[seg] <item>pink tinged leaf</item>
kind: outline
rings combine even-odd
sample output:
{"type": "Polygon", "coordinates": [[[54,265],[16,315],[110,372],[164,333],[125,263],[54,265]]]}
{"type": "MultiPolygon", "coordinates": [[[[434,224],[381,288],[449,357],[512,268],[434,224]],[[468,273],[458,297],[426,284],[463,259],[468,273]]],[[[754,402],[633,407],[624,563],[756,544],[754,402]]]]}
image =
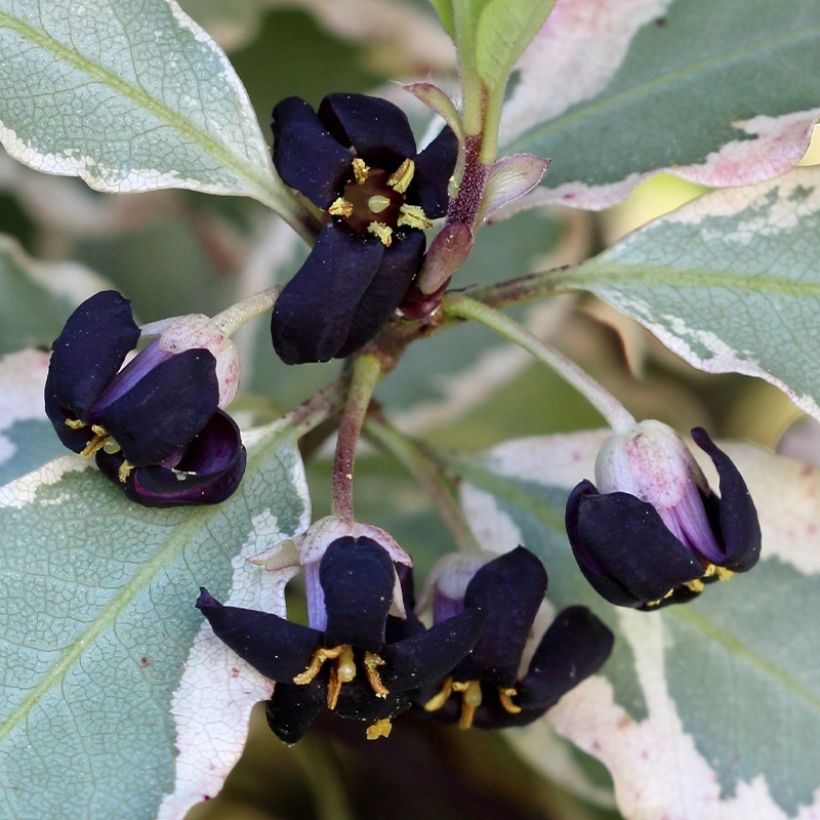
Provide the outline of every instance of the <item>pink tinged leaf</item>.
{"type": "Polygon", "coordinates": [[[461,143],[463,140],[463,133],[459,116],[454,103],[440,87],[428,82],[416,82],[403,85],[403,88],[413,95],[444,120],[457,136],[461,143]]]}
{"type": "Polygon", "coordinates": [[[548,169],[551,160],[529,154],[518,154],[505,157],[494,163],[488,174],[480,215],[483,220],[488,219],[491,214],[533,190],[541,181],[548,169]]]}

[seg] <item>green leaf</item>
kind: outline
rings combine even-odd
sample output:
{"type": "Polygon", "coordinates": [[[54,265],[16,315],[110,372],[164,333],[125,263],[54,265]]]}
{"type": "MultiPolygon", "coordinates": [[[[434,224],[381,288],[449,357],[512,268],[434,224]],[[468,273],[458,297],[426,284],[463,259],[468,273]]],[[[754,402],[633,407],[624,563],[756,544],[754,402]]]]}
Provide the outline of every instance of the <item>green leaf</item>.
{"type": "Polygon", "coordinates": [[[5,66],[0,78],[0,140],[13,157],[43,172],[82,177],[91,187],[108,192],[143,191],[172,187],[252,196],[276,208],[287,195],[274,174],[268,151],[244,89],[226,57],[205,32],[179,9],[174,0],[147,0],[135,6],[127,0],[20,2],[0,0],[0,48],[5,66]]]}
{"type": "Polygon", "coordinates": [[[0,791],[7,816],[61,817],[67,808],[96,817],[153,817],[167,793],[164,817],[182,817],[192,803],[216,792],[242,750],[251,704],[269,694],[271,685],[219,644],[194,607],[199,585],[207,586],[216,598],[240,605],[282,610],[282,583],[244,560],[306,526],[309,514],[302,466],[289,429],[279,424],[248,437],[248,471],[238,492],[221,505],[149,511],[128,502],[120,491],[78,457],[69,455],[0,489],[0,552],[4,560],[0,575],[4,628],[0,651],[0,791]]]}
{"type": "Polygon", "coordinates": [[[430,0],[431,4],[436,12],[442,25],[449,35],[455,39],[455,31],[453,5],[453,0],[430,0]]]}
{"type": "Polygon", "coordinates": [[[646,176],[665,168],[698,183],[716,187],[750,184],[786,171],[800,159],[808,144],[813,124],[820,112],[820,88],[815,80],[820,72],[820,0],[792,0],[787,7],[767,0],[637,0],[626,5],[618,0],[596,2],[594,13],[582,13],[570,4],[560,4],[521,60],[518,80],[503,113],[501,144],[505,153],[528,152],[553,160],[541,191],[531,196],[529,202],[562,201],[579,207],[602,208],[620,200],[646,176]]]}
{"type": "Polygon", "coordinates": [[[543,25],[554,5],[555,0],[488,0],[480,14],[476,31],[475,55],[477,72],[489,89],[494,89],[505,85],[515,64],[528,44],[543,25]]]}
{"type": "Polygon", "coordinates": [[[762,378],[783,390],[802,409],[820,419],[820,366],[817,355],[820,345],[820,268],[820,167],[805,167],[776,180],[741,189],[713,192],[637,231],[601,255],[568,272],[555,274],[555,282],[589,290],[647,327],[671,349],[697,368],[715,373],[737,372],[762,378]]]}
{"type": "MultiPolygon", "coordinates": [[[[619,807],[625,818],[653,818],[668,815],[723,820],[763,817],[808,816],[820,806],[820,747],[815,741],[820,728],[820,680],[817,675],[816,635],[820,629],[820,509],[820,472],[750,445],[726,445],[726,450],[744,475],[759,512],[763,536],[761,563],[748,573],[710,587],[695,601],[647,614],[613,607],[594,593],[577,568],[562,528],[567,490],[583,478],[593,478],[595,453],[609,432],[595,431],[569,435],[514,440],[493,448],[480,463],[455,464],[470,482],[463,494],[465,513],[485,546],[501,553],[521,542],[544,558],[551,579],[547,598],[558,608],[577,602],[591,607],[617,633],[614,653],[601,672],[565,696],[545,717],[554,729],[606,764],[612,775],[619,807]]],[[[701,462],[715,487],[714,470],[701,462]]]]}

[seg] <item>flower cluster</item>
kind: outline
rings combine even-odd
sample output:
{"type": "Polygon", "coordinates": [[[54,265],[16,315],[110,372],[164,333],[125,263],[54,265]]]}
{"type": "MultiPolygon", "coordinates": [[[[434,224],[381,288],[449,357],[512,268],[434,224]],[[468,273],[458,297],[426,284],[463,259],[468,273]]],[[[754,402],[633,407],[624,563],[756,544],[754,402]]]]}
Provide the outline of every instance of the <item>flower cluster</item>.
{"type": "Polygon", "coordinates": [[[283,99],[273,110],[274,164],[282,179],[322,211],[326,222],[307,260],[285,288],[274,306],[271,329],[275,351],[288,364],[323,361],[352,354],[374,337],[400,303],[421,267],[426,241],[423,231],[446,212],[448,183],[457,159],[458,140],[447,126],[426,149],[418,153],[407,118],[400,108],[385,100],[364,95],[335,93],[324,97],[316,113],[302,98],[283,99]]]}
{"type": "Polygon", "coordinates": [[[323,712],[364,722],[369,740],[389,735],[393,718],[412,708],[468,727],[492,728],[530,723],[605,662],[612,647],[612,633],[584,607],[571,607],[558,614],[537,645],[524,674],[518,674],[522,656],[548,582],[541,562],[522,547],[488,562],[474,572],[457,598],[436,597],[434,623],[428,630],[415,613],[411,570],[393,561],[388,550],[367,536],[343,536],[330,542],[319,562],[320,589],[307,585],[310,626],[295,624],[270,613],[224,606],[203,589],[197,603],[218,637],[260,672],[278,683],[267,706],[268,722],[277,736],[288,743],[296,742],[323,712]],[[404,618],[389,614],[395,581],[400,580],[404,618]]]}
{"type": "Polygon", "coordinates": [[[45,410],[60,439],[70,449],[86,457],[95,456],[100,470],[140,504],[157,507],[196,503],[216,503],[228,497],[237,487],[245,470],[245,452],[236,423],[222,409],[233,399],[238,383],[238,360],[232,343],[202,315],[187,316],[142,328],[134,323],[130,302],[114,290],[96,293],[76,309],[54,343],[45,389],[45,410]],[[123,367],[126,358],[144,335],[156,337],[123,367]]]}

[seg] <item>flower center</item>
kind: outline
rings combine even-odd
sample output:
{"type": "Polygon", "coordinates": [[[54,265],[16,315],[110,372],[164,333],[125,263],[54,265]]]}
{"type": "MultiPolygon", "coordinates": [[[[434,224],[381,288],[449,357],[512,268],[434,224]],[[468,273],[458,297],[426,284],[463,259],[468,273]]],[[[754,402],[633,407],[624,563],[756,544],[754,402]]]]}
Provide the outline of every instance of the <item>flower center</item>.
{"type": "MultiPolygon", "coordinates": [[[[115,454],[121,450],[120,444],[101,425],[91,424],[90,428],[92,435],[79,455],[88,459],[101,450],[109,454],[115,454]]],[[[125,483],[134,467],[125,459],[118,469],[118,476],[121,483],[125,483]]],[[[69,419],[64,420],[66,425],[73,430],[82,429],[89,425],[79,419],[69,419]]]]}
{"type": "Polygon", "coordinates": [[[405,194],[413,180],[415,165],[412,159],[405,159],[394,172],[390,173],[386,170],[367,166],[361,158],[354,158],[351,165],[352,176],[346,184],[342,195],[335,200],[328,209],[329,215],[344,219],[353,230],[360,233],[367,232],[373,234],[387,247],[392,244],[394,233],[398,228],[406,227],[424,230],[432,225],[421,207],[406,203],[405,194]]]}
{"type": "MultiPolygon", "coordinates": [[[[467,729],[472,727],[476,710],[481,704],[483,700],[483,694],[480,681],[455,681],[450,677],[446,677],[439,692],[424,704],[425,711],[430,712],[437,711],[443,707],[453,693],[461,693],[461,710],[458,724],[460,729],[467,729]]],[[[517,695],[517,689],[497,687],[497,695],[501,706],[508,714],[517,714],[522,711],[521,707],[515,704],[512,699],[517,695]]]]}

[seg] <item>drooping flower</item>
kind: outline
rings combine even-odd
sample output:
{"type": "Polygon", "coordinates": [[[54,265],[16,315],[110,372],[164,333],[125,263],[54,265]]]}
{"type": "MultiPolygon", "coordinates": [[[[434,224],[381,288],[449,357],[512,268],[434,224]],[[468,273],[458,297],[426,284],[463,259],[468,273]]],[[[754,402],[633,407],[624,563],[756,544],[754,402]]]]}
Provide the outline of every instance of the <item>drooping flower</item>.
{"type": "Polygon", "coordinates": [[[421,266],[425,247],[423,230],[431,226],[431,220],[444,215],[448,204],[447,187],[456,162],[459,141],[447,126],[425,150],[418,152],[407,118],[399,108],[386,100],[365,95],[336,93],[325,96],[316,112],[301,98],[291,97],[280,102],[273,111],[274,164],[282,179],[324,212],[327,221],[308,259],[279,296],[272,315],[272,339],[277,354],[288,364],[322,361],[351,354],[374,337],[400,303],[421,266]]]}
{"type": "Polygon", "coordinates": [[[436,688],[427,687],[419,701],[426,712],[449,722],[458,722],[460,727],[500,728],[527,724],[538,718],[570,690],[601,667],[611,652],[613,637],[609,629],[585,607],[571,606],[559,612],[539,641],[528,664],[522,664],[522,659],[547,587],[547,574],[540,560],[522,546],[477,567],[472,557],[448,563],[435,579],[433,597],[434,621],[461,611],[475,609],[485,614],[484,626],[472,652],[455,666],[436,688]]]}
{"type": "MultiPolygon", "coordinates": [[[[342,718],[366,722],[369,740],[389,735],[392,719],[411,707],[413,692],[441,678],[470,651],[478,636],[484,616],[473,609],[426,630],[413,618],[406,624],[389,614],[397,570],[387,551],[370,537],[339,537],[326,548],[320,562],[321,606],[308,606],[321,627],[300,625],[266,612],[223,606],[203,589],[196,604],[209,621],[217,637],[260,672],[277,683],[267,707],[267,719],[276,736],[289,744],[299,740],[318,716],[327,710],[342,718]]],[[[406,568],[401,572],[407,582],[406,568]]]]}
{"type": "Polygon", "coordinates": [[[86,457],[95,456],[101,471],[121,487],[129,498],[149,507],[218,502],[229,496],[239,484],[245,468],[245,452],[236,423],[221,409],[233,399],[238,381],[238,358],[231,342],[202,315],[186,316],[145,327],[142,332],[133,319],[129,300],[111,289],[91,296],[73,312],[54,344],[44,394],[46,412],[63,444],[86,457]],[[126,365],[121,366],[142,336],[157,336],[126,365]]]}
{"type": "Polygon", "coordinates": [[[742,476],[727,455],[716,446],[702,428],[691,430],[695,443],[711,457],[720,478],[720,497],[714,494],[685,443],[673,429],[657,421],[643,421],[627,433],[614,435],[603,445],[596,462],[596,486],[586,479],[574,488],[567,503],[566,527],[575,557],[586,578],[599,593],[614,604],[647,610],[692,599],[704,589],[704,585],[752,569],[760,556],[761,536],[756,510],[742,476]]]}

